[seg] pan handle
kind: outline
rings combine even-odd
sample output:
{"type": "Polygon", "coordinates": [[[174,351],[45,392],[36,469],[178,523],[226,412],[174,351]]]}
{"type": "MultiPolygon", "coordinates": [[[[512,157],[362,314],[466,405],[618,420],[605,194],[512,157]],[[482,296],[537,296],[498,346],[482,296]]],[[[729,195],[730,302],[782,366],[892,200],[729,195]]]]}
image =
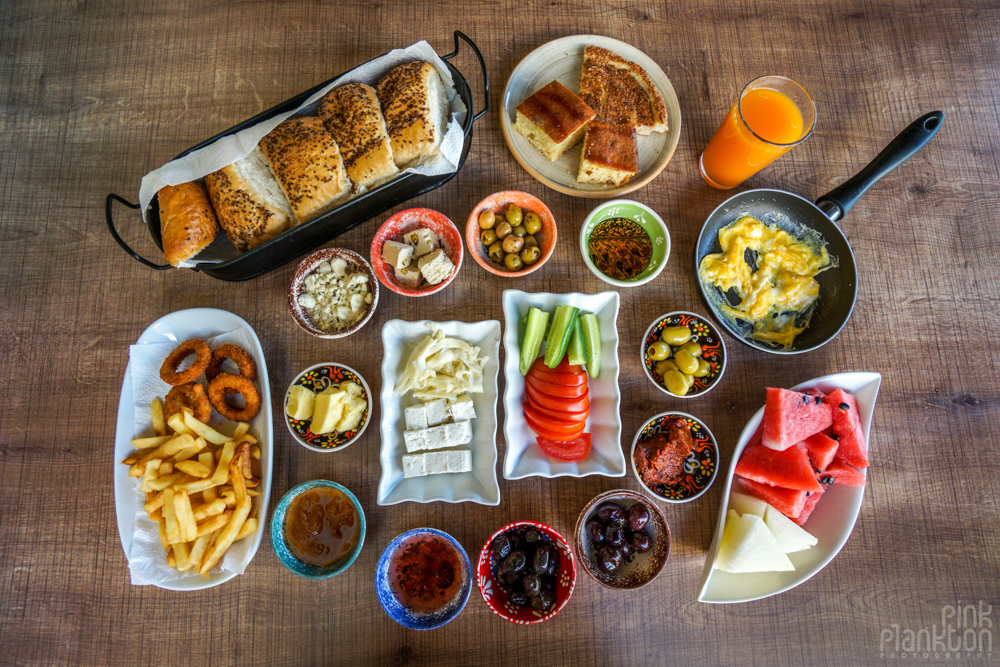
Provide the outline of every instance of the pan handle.
{"type": "Polygon", "coordinates": [[[139,204],[134,204],[115,194],[109,194],[106,200],[106,219],[109,230],[115,241],[129,254],[135,259],[149,267],[158,270],[164,270],[172,267],[168,264],[158,265],[142,257],[131,248],[121,237],[116,229],[113,219],[113,203],[117,201],[132,209],[140,209],[139,204]]]}
{"type": "Polygon", "coordinates": [[[819,198],[815,203],[834,221],[841,220],[870,187],[920,150],[936,133],[943,123],[945,115],[943,111],[933,111],[919,118],[902,131],[893,141],[856,175],[830,192],[819,198]]]}
{"type": "Polygon", "coordinates": [[[464,40],[470,46],[477,58],[481,66],[482,71],[484,94],[484,107],[474,115],[472,119],[473,123],[489,111],[490,105],[490,87],[488,73],[484,58],[477,46],[469,37],[457,29],[454,33],[455,51],[441,57],[446,61],[458,55],[460,46],[459,39],[464,40]]]}

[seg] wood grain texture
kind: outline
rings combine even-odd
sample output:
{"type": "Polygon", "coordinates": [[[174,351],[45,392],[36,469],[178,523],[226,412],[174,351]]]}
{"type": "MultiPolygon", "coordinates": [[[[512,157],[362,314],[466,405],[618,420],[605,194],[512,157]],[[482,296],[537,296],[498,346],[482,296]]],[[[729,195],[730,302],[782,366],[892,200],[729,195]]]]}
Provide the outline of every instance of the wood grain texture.
{"type": "MultiPolygon", "coordinates": [[[[893,624],[918,629],[940,622],[942,605],[1000,601],[1000,511],[995,481],[1000,473],[1000,332],[994,292],[1000,280],[1000,250],[995,219],[1000,176],[1000,53],[997,41],[1000,10],[995,2],[770,1],[657,3],[534,1],[512,3],[420,2],[146,3],[36,0],[0,3],[0,579],[0,663],[24,665],[297,664],[858,664],[902,662],[881,651],[880,632],[893,624]],[[501,481],[502,505],[377,505],[379,429],[343,453],[322,455],[301,448],[276,424],[273,503],[293,484],[321,476],[352,488],[365,507],[370,527],[363,554],[346,574],[325,582],[302,581],[283,569],[266,540],[245,575],[212,590],[185,594],[132,586],[116,531],[111,480],[113,429],[128,347],[155,318],[179,309],[202,306],[230,309],[254,326],[266,351],[276,412],[287,385],[301,368],[323,361],[345,361],[361,371],[376,396],[380,389],[380,328],[387,319],[501,319],[500,292],[509,287],[541,291],[604,290],[581,262],[575,238],[592,203],[556,193],[533,181],[506,150],[494,110],[477,124],[470,158],[453,182],[410,203],[440,210],[461,225],[478,200],[499,189],[522,189],[546,200],[559,224],[560,240],[551,262],[527,279],[501,279],[468,261],[450,288],[417,301],[387,292],[367,327],[343,341],[315,340],[295,328],[284,301],[294,263],[249,282],[228,285],[188,271],[151,272],[120,251],[105,230],[102,203],[109,191],[135,198],[141,176],[193,144],[370,57],[421,39],[448,53],[454,28],[476,39],[487,59],[496,109],[505,80],[522,56],[545,41],[581,32],[626,40],[657,60],[676,88],[684,116],[679,148],[659,179],[632,195],[660,212],[673,236],[673,256],[657,281],[621,293],[623,447],[646,418],[665,409],[687,409],[706,421],[719,439],[726,467],[740,429],[762,402],[765,385],[786,386],[833,371],[875,370],[885,378],[872,429],[873,462],[861,516],[849,542],[831,566],[801,587],[777,597],[737,606],[706,606],[694,601],[722,485],[692,504],[665,507],[676,542],[670,561],[654,584],[628,595],[602,589],[583,576],[567,609],[543,626],[520,629],[493,616],[475,591],[461,617],[437,632],[419,633],[400,628],[381,611],[372,588],[378,554],[395,535],[419,525],[446,529],[474,556],[491,532],[507,521],[532,517],[569,534],[582,507],[599,491],[638,486],[633,477],[501,481]],[[780,187],[814,199],[859,170],[913,118],[937,108],[948,114],[943,128],[929,145],[865,196],[841,224],[857,253],[861,285],[856,313],[836,341],[810,354],[778,358],[729,342],[729,368],[718,389],[682,406],[648,384],[635,349],[650,320],[671,309],[705,311],[697,296],[691,256],[701,223],[728,194],[710,189],[698,175],[697,158],[742,85],[766,72],[790,75],[814,95],[819,110],[816,134],[742,187],[780,187]]],[[[119,209],[125,239],[148,257],[156,252],[138,217],[119,209]]],[[[367,256],[371,236],[390,211],[334,241],[367,256]]],[[[465,50],[458,61],[479,96],[478,66],[465,50]]],[[[967,662],[997,662],[1000,645],[991,656],[971,656],[967,662]]]]}

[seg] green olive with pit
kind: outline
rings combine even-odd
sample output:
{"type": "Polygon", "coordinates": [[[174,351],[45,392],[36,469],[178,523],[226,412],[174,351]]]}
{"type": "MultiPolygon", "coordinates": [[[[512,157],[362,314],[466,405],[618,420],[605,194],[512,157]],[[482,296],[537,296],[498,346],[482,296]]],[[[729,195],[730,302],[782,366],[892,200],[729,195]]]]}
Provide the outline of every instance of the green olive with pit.
{"type": "Polygon", "coordinates": [[[666,373],[672,370],[677,371],[678,369],[676,363],[672,360],[668,359],[655,364],[656,373],[662,377],[665,377],[666,373]]]}
{"type": "Polygon", "coordinates": [[[669,370],[664,376],[664,385],[670,393],[678,396],[682,396],[686,395],[690,387],[689,383],[686,375],[677,370],[669,370]]]}
{"type": "Polygon", "coordinates": [[[515,204],[511,204],[508,208],[504,216],[513,228],[521,224],[523,216],[520,208],[515,204]]]}
{"type": "Polygon", "coordinates": [[[524,247],[539,247],[537,239],[533,235],[529,234],[524,237],[524,247]]]}
{"type": "Polygon", "coordinates": [[[496,222],[496,216],[491,210],[485,210],[480,213],[478,220],[479,225],[481,229],[485,230],[493,228],[496,222]]]}
{"type": "Polygon", "coordinates": [[[483,246],[487,248],[497,241],[496,232],[492,229],[483,229],[480,238],[483,246]]]}
{"type": "Polygon", "coordinates": [[[687,350],[680,350],[674,354],[674,360],[677,365],[679,370],[684,373],[690,375],[698,370],[698,362],[696,358],[691,355],[687,350]]]}
{"type": "Polygon", "coordinates": [[[508,254],[504,259],[504,264],[509,271],[517,271],[523,268],[523,263],[520,256],[517,254],[508,254]]]}
{"type": "Polygon", "coordinates": [[[661,341],[656,341],[649,346],[646,351],[646,356],[653,361],[662,361],[667,359],[671,353],[670,347],[665,343],[661,341]]]}
{"type": "Polygon", "coordinates": [[[508,222],[504,221],[497,224],[494,230],[498,239],[502,240],[512,233],[512,226],[508,222]]]}
{"type": "Polygon", "coordinates": [[[697,358],[701,357],[703,351],[701,345],[693,341],[691,341],[681,346],[680,350],[684,350],[690,353],[693,357],[697,358]]]}
{"type": "Polygon", "coordinates": [[[526,246],[521,250],[520,255],[521,259],[524,265],[529,266],[538,262],[541,256],[541,250],[536,246],[526,246]]]}
{"type": "Polygon", "coordinates": [[[541,219],[535,212],[529,212],[524,217],[524,226],[528,234],[536,234],[541,228],[541,219]]]}
{"type": "Polygon", "coordinates": [[[502,248],[502,244],[500,241],[496,241],[490,245],[488,251],[488,255],[492,261],[503,264],[504,258],[504,253],[502,248]]]}
{"type": "Polygon", "coordinates": [[[526,231],[524,225],[518,225],[513,228],[512,233],[522,238],[526,235],[526,231]]]}
{"type": "Polygon", "coordinates": [[[690,329],[686,327],[678,327],[668,327],[664,329],[661,335],[661,340],[673,347],[678,347],[688,342],[692,335],[690,329]]]}
{"type": "Polygon", "coordinates": [[[507,253],[519,253],[523,246],[523,238],[514,234],[510,234],[503,239],[502,244],[503,250],[507,253]]]}
{"type": "Polygon", "coordinates": [[[698,368],[693,374],[694,378],[695,377],[703,378],[708,376],[710,372],[710,364],[706,360],[698,358],[698,368]]]}

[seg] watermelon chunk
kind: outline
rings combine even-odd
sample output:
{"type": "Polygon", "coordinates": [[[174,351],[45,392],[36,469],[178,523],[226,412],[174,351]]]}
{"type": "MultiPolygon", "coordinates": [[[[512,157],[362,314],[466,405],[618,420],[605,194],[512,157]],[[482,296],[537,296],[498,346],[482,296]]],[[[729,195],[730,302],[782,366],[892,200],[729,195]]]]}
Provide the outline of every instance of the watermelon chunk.
{"type": "Polygon", "coordinates": [[[801,512],[797,518],[791,519],[800,526],[804,525],[813,511],[823,494],[820,492],[809,494],[805,501],[804,505],[801,512]]]}
{"type": "Polygon", "coordinates": [[[823,433],[817,433],[804,440],[803,443],[807,451],[813,468],[820,472],[824,471],[833,460],[838,451],[839,443],[829,436],[823,433]]]}
{"type": "Polygon", "coordinates": [[[810,388],[802,392],[811,396],[816,397],[822,399],[826,398],[827,394],[821,390],[817,388],[810,388]]]}
{"type": "Polygon", "coordinates": [[[807,491],[823,491],[817,480],[806,447],[802,442],[783,451],[776,451],[760,445],[754,445],[745,448],[737,464],[735,472],[742,477],[774,486],[807,491]]]}
{"type": "Polygon", "coordinates": [[[763,419],[762,445],[775,450],[784,450],[829,427],[833,421],[830,407],[822,398],[803,393],[783,389],[767,388],[767,393],[763,419]]]}
{"type": "Polygon", "coordinates": [[[823,472],[818,475],[819,480],[824,484],[840,484],[857,487],[864,487],[867,480],[863,472],[848,464],[838,456],[834,460],[823,472]]]}
{"type": "Polygon", "coordinates": [[[785,515],[793,519],[798,517],[807,499],[807,492],[800,490],[795,490],[763,484],[752,480],[737,476],[741,488],[737,490],[760,498],[785,515]]]}
{"type": "Polygon", "coordinates": [[[838,456],[847,463],[859,468],[866,468],[869,463],[867,448],[856,399],[853,395],[841,389],[835,389],[825,400],[831,410],[832,415],[834,436],[839,442],[838,456]]]}

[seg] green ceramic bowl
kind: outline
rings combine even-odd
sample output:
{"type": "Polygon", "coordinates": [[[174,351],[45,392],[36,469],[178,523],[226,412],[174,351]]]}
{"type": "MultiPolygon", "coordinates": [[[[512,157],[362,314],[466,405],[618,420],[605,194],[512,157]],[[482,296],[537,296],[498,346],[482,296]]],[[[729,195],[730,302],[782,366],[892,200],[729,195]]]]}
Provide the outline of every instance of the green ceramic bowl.
{"type": "Polygon", "coordinates": [[[658,214],[648,207],[636,201],[623,199],[606,202],[595,208],[586,218],[580,231],[580,249],[585,263],[594,275],[609,284],[622,287],[630,287],[644,284],[654,279],[663,269],[669,257],[670,249],[670,236],[665,224],[658,214]],[[640,274],[629,280],[619,280],[606,275],[595,265],[590,256],[589,243],[591,235],[599,223],[610,218],[624,218],[637,224],[647,233],[652,243],[652,253],[648,266],[640,274]]]}

